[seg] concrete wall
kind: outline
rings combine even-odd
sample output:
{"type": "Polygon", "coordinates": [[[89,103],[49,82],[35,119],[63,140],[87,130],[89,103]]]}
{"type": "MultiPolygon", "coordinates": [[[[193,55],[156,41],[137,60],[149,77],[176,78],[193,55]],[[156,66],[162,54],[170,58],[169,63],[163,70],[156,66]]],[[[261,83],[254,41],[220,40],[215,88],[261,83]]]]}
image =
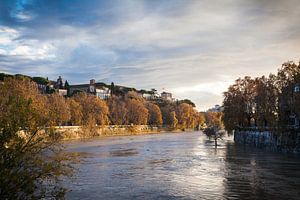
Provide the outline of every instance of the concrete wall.
{"type": "Polygon", "coordinates": [[[265,148],[278,151],[300,153],[300,132],[292,131],[280,134],[278,133],[273,133],[269,131],[235,131],[234,134],[234,139],[235,143],[240,144],[258,147],[259,148],[265,148]]]}

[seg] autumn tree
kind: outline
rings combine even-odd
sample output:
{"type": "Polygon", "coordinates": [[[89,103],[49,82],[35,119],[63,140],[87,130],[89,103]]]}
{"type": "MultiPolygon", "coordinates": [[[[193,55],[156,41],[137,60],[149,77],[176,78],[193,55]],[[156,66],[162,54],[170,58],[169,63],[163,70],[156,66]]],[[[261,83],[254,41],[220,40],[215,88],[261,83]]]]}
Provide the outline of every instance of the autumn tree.
{"type": "Polygon", "coordinates": [[[82,109],[82,123],[85,124],[89,123],[92,121],[99,125],[105,125],[109,124],[108,113],[109,115],[109,110],[107,105],[105,101],[102,100],[95,96],[86,94],[84,93],[79,93],[74,96],[74,100],[78,102],[81,105],[82,109]]]}
{"type": "Polygon", "coordinates": [[[38,91],[37,85],[26,78],[9,78],[0,83],[0,195],[1,199],[29,199],[56,198],[62,198],[65,190],[59,184],[59,177],[68,174],[69,169],[64,161],[66,158],[61,156],[61,146],[59,142],[60,137],[50,128],[48,123],[49,119],[49,113],[47,109],[47,101],[46,97],[41,95],[38,91]]]}
{"type": "MultiPolygon", "coordinates": [[[[297,83],[300,72],[300,65],[293,62],[285,62],[279,70],[277,74],[277,86],[279,90],[278,101],[278,105],[279,109],[278,113],[279,117],[279,123],[281,127],[285,127],[290,124],[290,117],[296,114],[296,105],[299,104],[296,100],[298,94],[296,94],[294,88],[296,83],[297,83]]],[[[300,117],[299,114],[298,117],[300,117]]]]}
{"type": "Polygon", "coordinates": [[[236,80],[234,84],[229,87],[228,91],[224,93],[223,108],[224,106],[224,124],[227,131],[231,131],[238,127],[249,127],[251,124],[251,120],[254,116],[256,109],[255,101],[256,93],[255,81],[250,77],[247,76],[243,79],[240,78],[236,80]]]}
{"type": "Polygon", "coordinates": [[[118,125],[124,125],[128,124],[127,116],[128,110],[127,110],[125,102],[120,98],[122,97],[113,96],[108,100],[109,114],[109,118],[111,122],[111,124],[118,125]]]}
{"type": "Polygon", "coordinates": [[[143,97],[136,92],[133,91],[129,91],[125,96],[125,100],[128,100],[133,99],[138,101],[143,102],[145,101],[143,97]]]}
{"type": "Polygon", "coordinates": [[[70,115],[70,123],[73,125],[81,125],[82,123],[83,113],[83,109],[80,103],[78,102],[73,98],[68,98],[67,101],[68,107],[69,105],[70,115]]]}
{"type": "Polygon", "coordinates": [[[170,119],[169,123],[170,121],[169,125],[173,128],[175,129],[176,128],[178,124],[178,120],[176,116],[176,112],[175,111],[171,111],[173,112],[170,112],[170,119]]]}
{"type": "Polygon", "coordinates": [[[129,91],[125,96],[125,100],[127,111],[128,111],[127,114],[128,123],[138,125],[146,125],[148,121],[149,112],[146,108],[145,105],[145,101],[143,97],[137,93],[133,91],[129,91]]]}
{"type": "Polygon", "coordinates": [[[148,122],[150,125],[154,125],[159,126],[157,125],[162,125],[162,116],[160,108],[156,104],[149,102],[146,103],[146,108],[148,109],[149,113],[148,122]]]}
{"type": "Polygon", "coordinates": [[[190,105],[195,108],[196,107],[195,103],[188,99],[183,99],[185,100],[180,100],[179,99],[178,104],[185,103],[189,104],[190,105]]]}
{"type": "Polygon", "coordinates": [[[268,78],[264,76],[253,79],[246,77],[243,79],[238,79],[234,84],[229,87],[228,91],[224,93],[224,99],[223,103],[224,109],[224,123],[227,130],[231,131],[237,128],[253,126],[260,128],[270,127],[281,128],[285,128],[291,125],[291,119],[299,118],[300,100],[298,87],[300,82],[300,65],[293,62],[285,62],[278,71],[277,75],[270,74],[268,78]]]}
{"type": "Polygon", "coordinates": [[[271,74],[268,78],[264,76],[255,79],[256,89],[255,103],[256,107],[255,117],[257,120],[257,125],[258,127],[262,127],[271,126],[271,127],[276,126],[278,119],[278,94],[279,92],[277,87],[276,86],[276,76],[271,74]]]}
{"type": "Polygon", "coordinates": [[[225,134],[223,123],[222,118],[223,120],[223,113],[219,112],[206,112],[205,115],[205,119],[207,126],[204,130],[204,134],[211,140],[212,138],[215,142],[215,146],[217,146],[217,142],[220,138],[221,140],[225,134]]]}
{"type": "Polygon", "coordinates": [[[174,128],[177,126],[178,122],[176,115],[175,109],[176,105],[168,102],[163,102],[163,103],[159,105],[162,114],[163,124],[167,126],[170,126],[174,128]]]}
{"type": "Polygon", "coordinates": [[[206,125],[209,127],[220,127],[218,128],[223,129],[223,120],[222,122],[223,113],[219,112],[207,112],[205,113],[205,117],[206,125]]]}
{"type": "Polygon", "coordinates": [[[194,112],[194,115],[195,123],[198,127],[196,128],[200,129],[200,127],[203,127],[206,121],[204,114],[200,112],[194,112]]]}
{"type": "Polygon", "coordinates": [[[180,103],[176,108],[176,114],[178,121],[178,125],[182,128],[194,128],[195,126],[195,120],[194,115],[195,117],[195,111],[191,105],[186,103],[180,103]]]}
{"type": "Polygon", "coordinates": [[[149,112],[148,111],[144,105],[143,102],[140,101],[135,99],[128,99],[126,102],[126,107],[128,111],[127,114],[128,122],[136,125],[145,125],[147,124],[149,112]]]}
{"type": "Polygon", "coordinates": [[[65,98],[56,93],[54,93],[48,96],[48,105],[49,111],[50,121],[52,124],[53,125],[61,125],[69,121],[71,116],[70,115],[70,111],[69,106],[66,102],[65,98]]]}

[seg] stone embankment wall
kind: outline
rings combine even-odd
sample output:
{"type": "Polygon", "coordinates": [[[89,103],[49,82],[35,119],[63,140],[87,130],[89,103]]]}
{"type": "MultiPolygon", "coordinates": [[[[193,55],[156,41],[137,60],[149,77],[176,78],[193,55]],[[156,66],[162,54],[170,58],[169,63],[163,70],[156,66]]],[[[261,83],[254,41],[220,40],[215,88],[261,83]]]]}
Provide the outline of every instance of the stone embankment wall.
{"type": "Polygon", "coordinates": [[[240,144],[258,147],[259,148],[265,148],[277,151],[287,152],[300,153],[300,132],[293,131],[280,134],[278,133],[273,133],[269,131],[235,131],[234,134],[234,139],[235,143],[240,144]]]}
{"type": "Polygon", "coordinates": [[[87,127],[81,126],[61,126],[55,127],[56,131],[62,134],[63,139],[77,139],[94,137],[101,136],[125,135],[134,135],[141,134],[154,133],[158,133],[162,131],[167,131],[167,128],[150,126],[146,125],[129,125],[115,126],[111,125],[113,126],[99,126],[91,129],[87,127]]]}

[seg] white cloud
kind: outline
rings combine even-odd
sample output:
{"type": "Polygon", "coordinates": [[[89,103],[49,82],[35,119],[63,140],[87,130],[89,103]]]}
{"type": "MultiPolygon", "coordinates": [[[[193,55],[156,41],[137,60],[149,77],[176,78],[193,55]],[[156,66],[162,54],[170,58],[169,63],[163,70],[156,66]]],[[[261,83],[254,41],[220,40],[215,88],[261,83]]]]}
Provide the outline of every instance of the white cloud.
{"type": "MultiPolygon", "coordinates": [[[[222,102],[222,92],[238,77],[248,75],[254,76],[266,75],[270,72],[275,72],[282,62],[289,60],[293,60],[297,62],[300,57],[300,25],[297,21],[300,17],[300,4],[296,1],[244,1],[236,0],[212,2],[205,0],[203,1],[188,1],[176,6],[172,3],[160,2],[155,9],[147,9],[145,3],[141,1],[119,2],[104,12],[95,6],[95,10],[88,10],[85,14],[91,15],[94,21],[88,25],[78,26],[74,25],[76,17],[69,21],[58,21],[70,16],[80,16],[75,13],[55,13],[59,16],[42,16],[50,22],[43,26],[11,28],[6,26],[0,27],[0,53],[12,57],[11,63],[16,62],[17,57],[27,66],[22,73],[37,71],[44,73],[73,74],[68,78],[73,84],[92,77],[100,80],[104,79],[139,88],[165,88],[174,93],[175,98],[191,98],[202,110],[222,102]],[[110,16],[102,20],[101,16],[110,16]],[[75,77],[74,73],[81,74],[75,77]]],[[[34,19],[24,13],[18,17],[27,20],[34,19]]],[[[14,66],[6,61],[6,66],[14,66]]]]}
{"type": "Polygon", "coordinates": [[[50,43],[31,39],[32,40],[21,40],[17,38],[21,35],[21,31],[7,27],[1,26],[0,29],[0,53],[4,55],[11,56],[17,56],[21,57],[25,59],[37,60],[50,59],[55,57],[54,50],[55,47],[50,43]]]}

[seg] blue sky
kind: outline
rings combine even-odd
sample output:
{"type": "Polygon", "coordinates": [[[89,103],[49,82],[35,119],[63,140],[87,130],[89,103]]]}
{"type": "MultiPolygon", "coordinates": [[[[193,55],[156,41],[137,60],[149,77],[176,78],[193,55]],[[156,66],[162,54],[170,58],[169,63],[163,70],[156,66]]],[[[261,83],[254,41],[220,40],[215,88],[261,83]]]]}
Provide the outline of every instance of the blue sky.
{"type": "Polygon", "coordinates": [[[199,110],[204,110],[216,104],[222,104],[222,94],[235,79],[247,75],[255,76],[262,75],[267,75],[271,72],[275,73],[282,63],[289,60],[299,61],[300,55],[300,2],[296,0],[214,0],[131,0],[89,1],[73,0],[58,1],[52,0],[0,0],[0,72],[13,73],[22,73],[34,76],[45,76],[55,80],[60,74],[72,84],[87,83],[91,78],[109,83],[113,81],[118,84],[147,89],[154,88],[172,92],[176,98],[188,98],[195,102],[199,110]]]}

